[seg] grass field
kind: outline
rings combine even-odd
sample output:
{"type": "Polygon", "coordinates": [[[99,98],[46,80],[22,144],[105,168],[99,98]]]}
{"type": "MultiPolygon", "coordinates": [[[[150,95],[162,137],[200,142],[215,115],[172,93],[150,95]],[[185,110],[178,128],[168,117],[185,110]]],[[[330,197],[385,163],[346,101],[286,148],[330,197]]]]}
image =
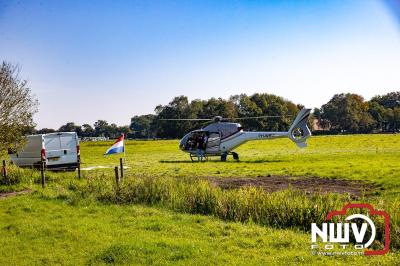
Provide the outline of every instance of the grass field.
{"type": "MultiPolygon", "coordinates": [[[[355,135],[351,136],[320,136],[311,138],[308,142],[310,147],[303,149],[298,149],[289,139],[282,139],[270,141],[256,141],[248,143],[236,149],[240,156],[240,162],[236,162],[232,159],[222,164],[216,156],[209,162],[201,164],[195,164],[190,162],[189,156],[178,149],[178,141],[131,141],[126,144],[126,151],[127,161],[133,174],[156,176],[204,176],[212,176],[233,177],[237,176],[252,177],[269,175],[314,176],[369,181],[382,185],[390,195],[399,196],[400,190],[399,166],[400,150],[400,135],[355,135]]],[[[101,156],[111,143],[105,142],[101,143],[85,143],[81,146],[84,166],[94,166],[98,165],[111,166],[118,164],[118,158],[101,156]]]]}
{"type": "Polygon", "coordinates": [[[81,143],[83,167],[103,166],[108,168],[82,172],[83,180],[77,180],[76,173],[47,173],[48,185],[44,191],[39,187],[39,174],[28,170],[10,169],[10,174],[16,176],[14,186],[0,185],[0,191],[19,190],[27,188],[34,190],[31,194],[0,199],[1,265],[40,264],[168,264],[313,264],[380,264],[391,265],[400,263],[399,247],[400,219],[400,135],[360,135],[356,136],[320,136],[311,138],[307,149],[300,150],[288,140],[260,141],[247,143],[239,148],[240,161],[219,162],[218,157],[203,163],[192,163],[187,155],[178,149],[178,141],[127,141],[126,146],[126,176],[120,188],[115,187],[112,167],[118,165],[118,156],[103,157],[103,153],[112,142],[81,143]],[[387,210],[391,216],[392,250],[388,255],[375,257],[351,256],[333,257],[310,255],[310,235],[302,226],[319,215],[322,216],[334,206],[339,206],[344,201],[362,201],[387,210]],[[200,178],[255,178],[259,176],[290,176],[298,178],[311,177],[352,180],[360,180],[373,186],[373,191],[363,198],[351,199],[345,195],[340,196],[328,194],[316,195],[314,199],[305,194],[288,191],[269,193],[254,189],[243,189],[236,191],[226,191],[209,185],[200,178]],[[225,206],[234,209],[235,213],[223,212],[225,206]],[[317,210],[312,207],[316,203],[323,206],[317,210]],[[276,225],[271,221],[283,221],[276,225]]]}

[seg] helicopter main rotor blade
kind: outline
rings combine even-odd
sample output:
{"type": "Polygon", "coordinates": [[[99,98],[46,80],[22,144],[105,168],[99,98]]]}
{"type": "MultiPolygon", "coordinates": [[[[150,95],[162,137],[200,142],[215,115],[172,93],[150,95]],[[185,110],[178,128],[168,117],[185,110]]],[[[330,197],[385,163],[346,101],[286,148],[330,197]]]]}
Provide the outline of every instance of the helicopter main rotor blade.
{"type": "Polygon", "coordinates": [[[270,118],[277,118],[286,117],[290,117],[293,115],[286,115],[282,116],[263,116],[251,117],[247,117],[231,118],[227,118],[230,120],[239,120],[254,119],[270,118]]]}
{"type": "Polygon", "coordinates": [[[175,118],[177,119],[171,118],[173,119],[160,119],[158,120],[167,121],[210,121],[213,119],[193,119],[187,118],[189,119],[181,118],[183,119],[175,118]]]}
{"type": "Polygon", "coordinates": [[[158,119],[161,121],[220,121],[239,120],[255,119],[270,118],[275,118],[286,117],[290,117],[293,115],[276,116],[268,115],[266,116],[247,117],[228,118],[225,118],[218,116],[215,117],[210,119],[206,118],[180,118],[162,119],[158,119]]]}

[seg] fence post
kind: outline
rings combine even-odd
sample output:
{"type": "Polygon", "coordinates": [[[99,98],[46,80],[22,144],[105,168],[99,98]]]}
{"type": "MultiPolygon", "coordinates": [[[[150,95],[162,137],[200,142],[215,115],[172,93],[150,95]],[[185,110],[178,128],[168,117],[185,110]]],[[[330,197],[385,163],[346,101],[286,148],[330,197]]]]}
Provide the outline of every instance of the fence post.
{"type": "Polygon", "coordinates": [[[41,178],[42,188],[45,188],[45,163],[42,158],[41,163],[40,169],[41,173],[41,178]]]}
{"type": "Polygon", "coordinates": [[[5,183],[8,184],[8,178],[7,173],[6,162],[4,159],[3,162],[2,173],[5,180],[5,183]]]}
{"type": "Polygon", "coordinates": [[[123,164],[123,160],[124,159],[120,158],[120,170],[121,178],[125,177],[124,176],[123,164]]]}
{"type": "Polygon", "coordinates": [[[114,169],[115,170],[115,174],[116,182],[117,186],[119,186],[120,179],[119,178],[119,173],[117,165],[114,169]]]}
{"type": "Polygon", "coordinates": [[[80,155],[78,155],[78,178],[81,179],[81,164],[80,155]]]}

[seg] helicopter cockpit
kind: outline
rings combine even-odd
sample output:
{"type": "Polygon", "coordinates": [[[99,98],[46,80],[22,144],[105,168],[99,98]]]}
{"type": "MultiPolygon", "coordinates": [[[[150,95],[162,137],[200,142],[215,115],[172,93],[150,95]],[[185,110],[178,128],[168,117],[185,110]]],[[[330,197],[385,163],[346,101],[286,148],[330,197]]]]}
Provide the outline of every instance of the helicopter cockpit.
{"type": "Polygon", "coordinates": [[[213,123],[200,130],[196,130],[189,133],[184,136],[181,140],[179,145],[180,149],[187,152],[194,153],[197,151],[198,143],[198,139],[207,136],[207,140],[205,144],[206,149],[206,153],[210,153],[211,154],[215,153],[219,153],[219,148],[221,140],[234,134],[242,130],[241,124],[235,123],[213,123]]]}
{"type": "MultiPolygon", "coordinates": [[[[197,150],[198,146],[198,141],[200,138],[204,139],[207,135],[207,143],[204,144],[207,145],[209,141],[210,132],[202,130],[196,130],[187,134],[181,139],[180,144],[180,149],[184,151],[193,152],[195,152],[197,150]]],[[[217,133],[218,135],[219,137],[219,133],[217,133]]]]}

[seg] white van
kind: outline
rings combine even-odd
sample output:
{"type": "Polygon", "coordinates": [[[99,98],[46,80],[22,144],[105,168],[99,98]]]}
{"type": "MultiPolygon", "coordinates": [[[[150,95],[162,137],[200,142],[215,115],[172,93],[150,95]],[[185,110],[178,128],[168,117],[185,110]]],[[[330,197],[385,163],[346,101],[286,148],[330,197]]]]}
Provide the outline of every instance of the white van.
{"type": "Polygon", "coordinates": [[[60,132],[56,133],[33,135],[26,136],[26,144],[23,150],[19,152],[10,154],[11,161],[17,166],[26,167],[39,167],[41,163],[42,157],[48,169],[61,169],[74,170],[78,167],[80,151],[78,136],[75,132],[60,132]]]}

